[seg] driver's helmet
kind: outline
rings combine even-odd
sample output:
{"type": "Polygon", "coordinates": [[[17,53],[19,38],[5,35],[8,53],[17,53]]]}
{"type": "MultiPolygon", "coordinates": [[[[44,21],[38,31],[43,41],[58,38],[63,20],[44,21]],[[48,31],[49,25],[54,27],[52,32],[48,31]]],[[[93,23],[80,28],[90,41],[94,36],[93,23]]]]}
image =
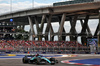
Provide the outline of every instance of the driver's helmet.
{"type": "Polygon", "coordinates": [[[40,55],[38,54],[36,54],[36,57],[40,55]]]}

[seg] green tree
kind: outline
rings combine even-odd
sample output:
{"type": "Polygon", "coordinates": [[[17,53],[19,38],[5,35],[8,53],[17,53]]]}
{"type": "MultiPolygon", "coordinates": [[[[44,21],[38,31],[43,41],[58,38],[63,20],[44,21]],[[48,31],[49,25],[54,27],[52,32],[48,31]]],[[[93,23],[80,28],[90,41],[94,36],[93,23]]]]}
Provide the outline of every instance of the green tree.
{"type": "Polygon", "coordinates": [[[18,29],[15,31],[19,33],[20,34],[15,34],[14,37],[16,40],[28,40],[29,36],[28,37],[29,32],[22,29],[18,29]]]}

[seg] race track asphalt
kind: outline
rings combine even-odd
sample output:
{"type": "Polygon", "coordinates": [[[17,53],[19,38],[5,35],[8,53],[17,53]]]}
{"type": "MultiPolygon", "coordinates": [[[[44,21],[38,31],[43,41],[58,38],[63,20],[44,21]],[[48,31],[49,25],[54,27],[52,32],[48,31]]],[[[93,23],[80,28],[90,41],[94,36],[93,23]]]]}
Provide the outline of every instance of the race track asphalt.
{"type": "Polygon", "coordinates": [[[61,63],[62,60],[66,60],[77,59],[87,59],[96,58],[100,58],[100,56],[91,56],[87,55],[89,56],[82,56],[72,57],[68,57],[64,58],[66,57],[61,58],[57,58],[57,60],[60,62],[58,64],[52,65],[43,65],[29,64],[24,64],[22,63],[22,59],[21,58],[17,59],[0,59],[0,66],[86,66],[84,65],[74,65],[63,63],[61,63]]]}

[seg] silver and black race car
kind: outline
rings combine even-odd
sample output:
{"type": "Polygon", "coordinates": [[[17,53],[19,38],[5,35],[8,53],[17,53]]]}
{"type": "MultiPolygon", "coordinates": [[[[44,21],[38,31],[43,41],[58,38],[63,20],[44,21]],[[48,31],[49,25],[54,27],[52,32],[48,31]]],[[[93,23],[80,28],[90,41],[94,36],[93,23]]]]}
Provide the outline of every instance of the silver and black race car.
{"type": "Polygon", "coordinates": [[[48,58],[41,56],[43,55],[36,54],[38,55],[25,55],[27,56],[23,57],[22,62],[25,63],[40,64],[49,64],[53,65],[57,63],[59,63],[57,62],[59,61],[54,58],[48,58]]]}

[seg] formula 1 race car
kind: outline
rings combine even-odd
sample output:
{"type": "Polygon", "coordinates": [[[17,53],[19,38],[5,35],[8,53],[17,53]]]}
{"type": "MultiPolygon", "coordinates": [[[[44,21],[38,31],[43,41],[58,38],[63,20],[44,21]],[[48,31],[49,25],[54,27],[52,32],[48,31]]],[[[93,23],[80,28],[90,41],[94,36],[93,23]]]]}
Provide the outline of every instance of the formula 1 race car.
{"type": "Polygon", "coordinates": [[[38,54],[36,55],[25,55],[27,56],[23,57],[22,62],[25,63],[40,64],[48,64],[55,65],[53,64],[59,63],[57,62],[59,61],[54,58],[47,58],[42,56],[38,54]]]}

